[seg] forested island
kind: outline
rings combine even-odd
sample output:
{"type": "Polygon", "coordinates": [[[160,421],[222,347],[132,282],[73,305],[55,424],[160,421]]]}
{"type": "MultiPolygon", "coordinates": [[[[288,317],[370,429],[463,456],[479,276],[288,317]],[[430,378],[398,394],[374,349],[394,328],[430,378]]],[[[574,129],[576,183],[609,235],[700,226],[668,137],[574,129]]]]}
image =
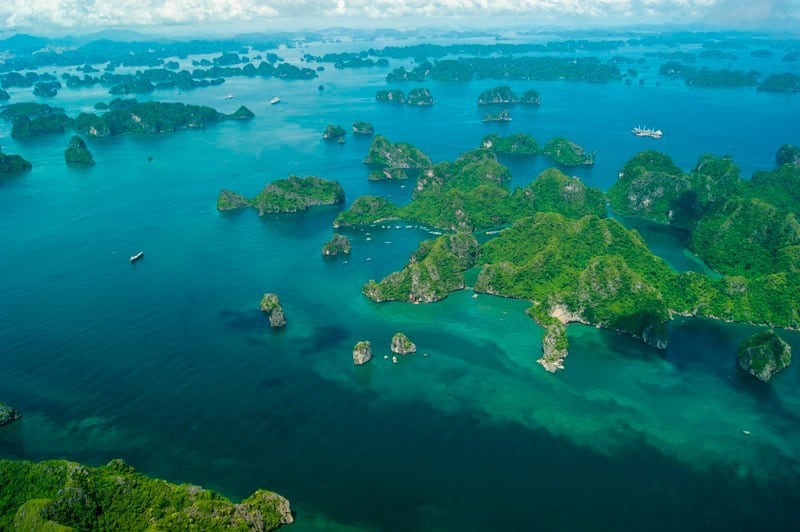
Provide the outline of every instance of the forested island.
{"type": "Polygon", "coordinates": [[[268,185],[257,195],[250,199],[229,190],[222,190],[219,194],[217,202],[217,209],[221,211],[235,210],[244,207],[252,207],[258,210],[260,216],[268,214],[302,212],[312,206],[323,205],[334,205],[344,202],[344,193],[340,184],[335,181],[330,181],[313,176],[303,177],[291,176],[287,178],[274,181],[268,185]]]}
{"type": "MultiPolygon", "coordinates": [[[[628,161],[608,195],[554,169],[545,171],[527,187],[510,191],[507,184],[511,175],[490,149],[505,142],[497,136],[484,139],[484,148],[468,152],[452,163],[439,163],[420,173],[411,203],[400,207],[381,197],[361,196],[334,220],[335,228],[400,219],[455,233],[422,243],[402,270],[364,285],[363,294],[376,301],[432,302],[465,287],[463,272],[474,267],[480,268],[474,290],[533,302],[529,314],[546,329],[540,363],[551,372],[561,368],[568,349],[565,324],[572,322],[591,324],[632,335],[661,350],[668,344],[666,324],[676,315],[689,315],[789,328],[800,328],[800,225],[795,218],[800,199],[797,195],[800,167],[790,161],[771,171],[757,173],[750,182],[741,179],[731,158],[703,156],[691,174],[682,173],[665,154],[644,151],[628,161]],[[639,234],[606,217],[606,197],[617,212],[690,228],[689,247],[723,276],[714,278],[692,272],[677,273],[650,251],[639,234]],[[479,246],[472,233],[505,226],[499,235],[479,246]]],[[[524,152],[536,148],[522,135],[506,142],[524,152]]],[[[794,147],[782,147],[777,158],[793,160],[794,147]]]]}
{"type": "Polygon", "coordinates": [[[113,460],[102,467],[89,467],[63,460],[37,462],[0,460],[0,530],[45,530],[50,531],[91,530],[183,530],[192,529],[215,530],[273,530],[295,521],[288,501],[279,494],[264,490],[258,490],[238,504],[198,486],[173,484],[141,474],[121,460],[113,460]]]}
{"type": "Polygon", "coordinates": [[[399,104],[406,104],[414,106],[431,106],[434,102],[432,95],[429,89],[425,88],[416,88],[409,91],[408,96],[401,90],[396,89],[390,90],[381,90],[376,93],[376,100],[380,102],[387,102],[399,104]]]}
{"type": "Polygon", "coordinates": [[[13,174],[28,170],[32,167],[31,163],[19,155],[13,154],[4,154],[0,148],[0,175],[13,174]]]}
{"type": "Polygon", "coordinates": [[[47,104],[29,103],[19,103],[6,106],[0,113],[0,117],[12,122],[12,138],[23,138],[63,132],[67,129],[72,129],[92,137],[110,137],[126,133],[140,133],[153,134],[171,132],[181,129],[201,128],[223,120],[249,120],[255,115],[244,106],[240,106],[234,113],[226,114],[206,106],[189,105],[180,103],[139,102],[135,99],[116,99],[111,101],[106,112],[99,116],[92,113],[81,113],[74,119],[67,116],[62,108],[51,107],[47,104]]]}

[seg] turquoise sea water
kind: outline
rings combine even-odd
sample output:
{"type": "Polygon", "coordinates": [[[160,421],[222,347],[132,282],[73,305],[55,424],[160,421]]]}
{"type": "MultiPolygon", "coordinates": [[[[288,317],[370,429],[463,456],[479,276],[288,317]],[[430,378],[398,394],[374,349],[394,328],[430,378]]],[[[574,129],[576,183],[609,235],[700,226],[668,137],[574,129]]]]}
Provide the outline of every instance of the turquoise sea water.
{"type": "MultiPolygon", "coordinates": [[[[65,167],[62,153],[70,135],[14,141],[8,123],[0,123],[3,151],[22,154],[34,164],[32,172],[0,181],[0,399],[21,409],[25,419],[0,430],[0,456],[35,460],[62,457],[97,465],[120,456],[143,472],[178,482],[195,482],[237,499],[263,486],[288,496],[298,517],[295,530],[554,530],[796,529],[800,523],[800,370],[795,363],[766,386],[735,370],[735,347],[756,327],[682,318],[670,324],[670,347],[662,353],[629,338],[589,327],[569,326],[570,351],[565,370],[550,376],[537,363],[542,330],[523,314],[527,303],[462,292],[432,305],[373,304],[360,295],[361,284],[400,268],[427,232],[400,224],[349,231],[354,253],[347,259],[326,260],[318,253],[339,208],[320,208],[296,215],[258,217],[255,212],[217,213],[216,194],[223,186],[252,196],[273,178],[312,174],[341,181],[349,202],[365,192],[407,201],[411,185],[370,183],[362,161],[370,140],[349,135],[345,145],[323,143],[320,136],[326,124],[368,120],[389,139],[410,141],[441,162],[477,145],[487,132],[529,132],[541,142],[562,134],[597,152],[596,166],[572,171],[593,186],[608,188],[629,156],[644,148],[662,149],[688,170],[702,153],[732,154],[746,175],[771,166],[780,143],[800,143],[798,98],[739,90],[691,89],[677,82],[628,87],[621,84],[511,83],[515,91],[534,86],[543,95],[540,109],[515,108],[510,125],[483,125],[475,100],[493,81],[452,84],[427,83],[438,103],[429,109],[387,106],[373,102],[387,69],[340,71],[328,68],[317,81],[292,81],[231,78],[223,86],[184,93],[158,92],[152,99],[205,104],[230,112],[243,103],[257,114],[254,120],[159,136],[88,140],[97,165],[87,169],[65,167]],[[279,292],[289,322],[286,330],[272,331],[256,308],[262,292],[279,292]],[[384,358],[394,331],[406,332],[421,351],[394,364],[384,358]],[[360,339],[371,340],[377,357],[365,367],[352,367],[351,346],[360,339]],[[642,122],[665,130],[662,141],[634,138],[629,128],[642,122]],[[132,266],[127,257],[143,249],[145,258],[132,266]]],[[[705,268],[682,247],[686,235],[658,226],[628,220],[676,270],[705,268]]],[[[63,91],[54,102],[74,114],[108,97],[101,88],[63,91]]],[[[524,186],[550,163],[542,158],[509,162],[515,186],[524,186]]],[[[784,334],[797,351],[800,333],[784,334]]],[[[12,102],[30,98],[28,92],[16,91],[12,102]]]]}

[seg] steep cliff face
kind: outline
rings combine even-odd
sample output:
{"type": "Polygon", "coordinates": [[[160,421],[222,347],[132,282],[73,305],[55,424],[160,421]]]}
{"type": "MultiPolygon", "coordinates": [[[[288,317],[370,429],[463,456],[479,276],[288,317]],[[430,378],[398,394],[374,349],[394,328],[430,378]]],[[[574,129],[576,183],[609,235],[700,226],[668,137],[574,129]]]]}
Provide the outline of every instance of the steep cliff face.
{"type": "Polygon", "coordinates": [[[260,305],[260,310],[268,315],[270,326],[274,328],[280,328],[286,326],[286,321],[283,309],[280,303],[278,295],[274,293],[266,293],[262,298],[260,305]]]}
{"type": "Polygon", "coordinates": [[[68,146],[64,153],[66,163],[73,164],[93,165],[94,161],[92,156],[85,143],[79,136],[73,136],[70,141],[68,146]]]}
{"type": "Polygon", "coordinates": [[[363,288],[363,293],[375,302],[390,301],[403,301],[426,303],[443,299],[451,292],[464,288],[464,280],[462,272],[475,264],[479,253],[478,241],[470,234],[462,234],[447,235],[422,243],[403,270],[389,275],[380,282],[370,281],[363,288]]]}
{"type": "Polygon", "coordinates": [[[774,374],[788,367],[791,361],[791,347],[772,330],[750,336],[740,345],[737,356],[738,367],[764,382],[768,382],[774,374]]]}

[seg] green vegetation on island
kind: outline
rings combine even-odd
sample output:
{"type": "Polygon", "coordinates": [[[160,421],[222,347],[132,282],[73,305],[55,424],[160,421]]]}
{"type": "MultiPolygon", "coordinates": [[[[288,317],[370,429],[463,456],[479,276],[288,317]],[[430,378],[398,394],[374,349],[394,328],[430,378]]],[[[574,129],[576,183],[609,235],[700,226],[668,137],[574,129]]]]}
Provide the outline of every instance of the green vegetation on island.
{"type": "Polygon", "coordinates": [[[16,409],[5,404],[0,401],[0,427],[7,425],[11,423],[20,419],[21,417],[19,413],[16,409]]]}
{"type": "Polygon", "coordinates": [[[346,132],[341,126],[337,125],[330,124],[326,126],[322,136],[324,140],[328,140],[335,141],[343,138],[346,132]]]}
{"type": "Polygon", "coordinates": [[[542,210],[550,210],[572,216],[591,214],[606,216],[602,192],[587,187],[578,179],[569,177],[554,169],[543,172],[535,181],[523,189],[509,190],[510,171],[497,161],[495,155],[487,150],[474,150],[463,154],[457,161],[440,163],[422,173],[418,178],[412,201],[404,206],[397,206],[383,198],[364,196],[357,199],[348,210],[339,214],[334,222],[335,227],[369,224],[391,219],[403,219],[439,229],[455,231],[477,231],[509,223],[542,210]]]}
{"type": "Polygon", "coordinates": [[[368,363],[372,358],[372,352],[371,345],[369,341],[360,341],[353,347],[353,361],[354,365],[362,365],[368,363]]]}
{"type": "Polygon", "coordinates": [[[84,530],[272,530],[294,521],[288,501],[276,493],[260,489],[237,505],[212,491],[191,485],[176,485],[140,474],[121,460],[113,460],[102,467],[89,467],[63,460],[36,462],[0,460],[0,530],[46,530],[57,531],[84,530]]]}
{"type": "Polygon", "coordinates": [[[748,71],[721,69],[723,70],[714,70],[704,67],[700,69],[674,61],[664,63],[660,68],[659,74],[667,77],[683,79],[687,85],[693,86],[716,87],[731,87],[756,86],[760,77],[759,72],[752,70],[748,71]]]}
{"type": "Polygon", "coordinates": [[[3,89],[0,89],[0,101],[3,101],[11,99],[10,98],[10,96],[8,92],[3,89]]]}
{"type": "Polygon", "coordinates": [[[789,73],[782,73],[780,74],[771,74],[761,83],[757,86],[757,90],[763,92],[772,92],[794,94],[800,93],[800,75],[789,73]]]}
{"type": "Polygon", "coordinates": [[[354,134],[365,135],[372,135],[374,132],[374,127],[370,122],[357,121],[352,123],[352,130],[354,134]]]}
{"type": "Polygon", "coordinates": [[[90,113],[81,113],[74,119],[68,117],[61,108],[53,108],[45,104],[25,103],[13,104],[4,108],[0,116],[12,122],[12,138],[22,138],[54,133],[61,133],[69,128],[93,137],[109,137],[125,133],[144,133],[153,134],[174,131],[185,128],[202,128],[210,124],[225,120],[247,120],[254,116],[250,110],[243,106],[231,114],[220,113],[213,108],[179,103],[139,102],[134,99],[114,99],[109,106],[109,110],[100,116],[90,113]]]}
{"type": "Polygon", "coordinates": [[[429,89],[425,88],[416,88],[410,90],[407,96],[402,90],[381,90],[376,93],[376,100],[380,102],[386,102],[400,104],[406,104],[414,106],[431,106],[434,102],[432,95],[429,89]]]}
{"type": "Polygon", "coordinates": [[[416,352],[417,348],[415,344],[402,332],[398,332],[393,336],[390,348],[392,352],[401,355],[411,354],[416,352]]]}
{"type": "Polygon", "coordinates": [[[286,321],[283,309],[280,303],[278,295],[274,293],[265,293],[260,302],[260,311],[268,315],[268,318],[271,328],[280,328],[285,327],[286,321]]]}
{"type": "Polygon", "coordinates": [[[479,251],[479,246],[475,237],[467,233],[458,233],[423,242],[412,255],[408,263],[402,271],[393,273],[379,282],[369,281],[363,288],[363,292],[367,297],[376,302],[389,301],[431,302],[442,299],[452,292],[464,287],[464,278],[462,272],[475,265],[479,251]]]}
{"type": "Polygon", "coordinates": [[[512,118],[507,110],[503,110],[495,113],[487,113],[483,115],[482,121],[486,123],[493,122],[511,122],[512,118]]]}
{"type": "Polygon", "coordinates": [[[772,330],[768,330],[750,336],[740,345],[737,355],[738,367],[764,382],[768,382],[774,374],[789,366],[791,361],[791,347],[772,330]]]}
{"type": "Polygon", "coordinates": [[[323,245],[321,252],[325,256],[335,256],[340,253],[349,255],[351,252],[351,244],[349,240],[346,236],[336,233],[335,233],[331,239],[323,245]]]}
{"type": "Polygon", "coordinates": [[[481,143],[481,147],[490,150],[498,155],[513,156],[532,156],[537,154],[541,151],[539,145],[533,137],[528,134],[520,133],[506,136],[502,136],[495,134],[486,135],[481,143]]]}
{"type": "Polygon", "coordinates": [[[497,86],[486,90],[481,93],[478,98],[478,105],[484,106],[487,105],[495,105],[499,104],[506,105],[511,105],[519,103],[530,105],[540,105],[540,97],[538,92],[532,89],[527,90],[523,93],[522,97],[518,97],[509,86],[497,86]]]}
{"type": "Polygon", "coordinates": [[[403,142],[397,142],[393,143],[381,135],[375,135],[370,146],[368,153],[363,162],[373,168],[380,169],[388,168],[391,169],[400,169],[419,170],[431,167],[432,163],[429,157],[420,150],[410,144],[403,142]]]}
{"type": "Polygon", "coordinates": [[[19,155],[13,154],[5,154],[0,149],[0,175],[11,174],[22,172],[31,169],[32,167],[31,163],[19,155]]]}
{"type": "Polygon", "coordinates": [[[236,209],[247,206],[255,208],[259,211],[259,217],[268,214],[302,212],[313,206],[338,204],[344,202],[344,192],[339,182],[322,179],[314,176],[303,177],[291,176],[285,179],[277,180],[269,184],[254,198],[250,199],[229,190],[223,189],[218,196],[217,205],[218,210],[223,211],[236,209]]]}
{"type": "Polygon", "coordinates": [[[486,90],[481,93],[478,98],[478,105],[514,104],[519,102],[518,96],[513,92],[509,86],[498,86],[486,90]]]}
{"type": "Polygon", "coordinates": [[[66,163],[71,164],[94,165],[94,160],[85,143],[79,136],[73,136],[70,140],[69,144],[64,153],[65,161],[66,163]]]}
{"type": "Polygon", "coordinates": [[[405,93],[401,90],[393,89],[395,90],[381,90],[376,93],[376,100],[380,102],[386,102],[398,104],[405,104],[406,100],[405,93]]]}
{"type": "Polygon", "coordinates": [[[562,137],[556,137],[549,140],[543,149],[543,153],[551,158],[558,164],[564,166],[590,166],[594,164],[594,153],[586,153],[581,146],[574,142],[562,137]]]}
{"type": "Polygon", "coordinates": [[[781,146],[776,154],[776,162],[779,167],[785,164],[789,164],[797,166],[800,166],[800,146],[796,146],[788,144],[781,146]]]}
{"type": "MultiPolygon", "coordinates": [[[[418,65],[409,71],[400,66],[386,76],[388,82],[402,81],[423,81],[429,78],[438,81],[466,82],[475,79],[519,80],[561,80],[599,83],[622,79],[622,75],[616,65],[603,63],[598,57],[508,56],[498,57],[468,57],[456,59],[439,60],[434,63],[426,61],[418,65]]],[[[436,45],[422,45],[429,47],[436,45]]]]}

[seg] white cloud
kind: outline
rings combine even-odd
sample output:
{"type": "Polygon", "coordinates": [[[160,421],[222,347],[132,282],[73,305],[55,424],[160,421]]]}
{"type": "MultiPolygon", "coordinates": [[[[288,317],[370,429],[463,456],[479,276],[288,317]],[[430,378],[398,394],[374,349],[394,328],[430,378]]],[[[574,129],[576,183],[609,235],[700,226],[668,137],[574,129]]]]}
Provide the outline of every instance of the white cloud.
{"type": "Polygon", "coordinates": [[[0,5],[0,31],[61,28],[72,30],[91,30],[107,27],[128,27],[158,25],[186,25],[212,23],[275,23],[290,20],[298,27],[307,21],[332,19],[332,24],[352,23],[358,26],[371,19],[405,26],[424,19],[448,18],[491,26],[494,19],[507,17],[520,22],[559,21],[566,24],[595,21],[605,23],[617,21],[668,22],[746,23],[750,25],[788,18],[796,24],[800,10],[800,0],[1,0],[0,5]]]}

